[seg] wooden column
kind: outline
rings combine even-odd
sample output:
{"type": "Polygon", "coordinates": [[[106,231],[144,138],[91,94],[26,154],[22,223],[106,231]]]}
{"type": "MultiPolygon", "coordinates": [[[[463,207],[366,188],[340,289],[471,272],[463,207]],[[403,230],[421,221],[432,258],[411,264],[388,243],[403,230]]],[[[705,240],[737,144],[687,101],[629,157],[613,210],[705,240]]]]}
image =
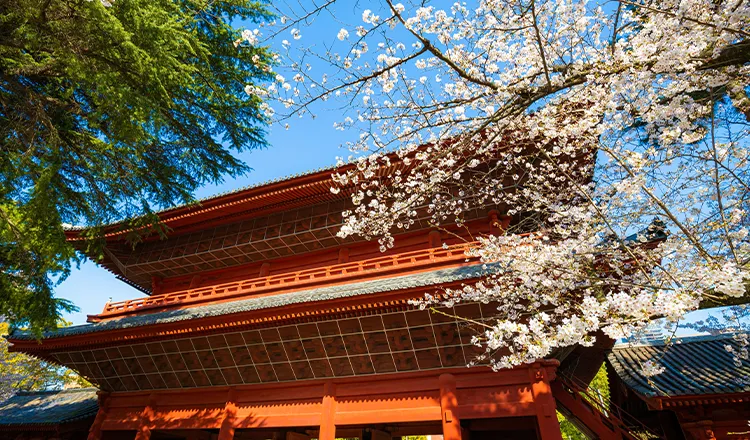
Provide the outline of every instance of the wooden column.
{"type": "Polygon", "coordinates": [[[335,391],[335,384],[331,382],[325,382],[324,387],[319,436],[319,440],[335,440],[336,429],[334,421],[336,408],[335,391]]]}
{"type": "Polygon", "coordinates": [[[219,431],[218,440],[232,440],[235,432],[235,427],[234,427],[237,414],[236,392],[236,388],[230,388],[228,395],[221,426],[219,431]]]}
{"type": "Polygon", "coordinates": [[[431,231],[428,235],[428,242],[430,247],[435,248],[440,247],[442,244],[442,238],[440,232],[441,231],[433,230],[435,231],[431,231]]]}
{"type": "Polygon", "coordinates": [[[450,374],[443,374],[439,376],[440,392],[440,399],[442,419],[443,436],[444,440],[462,440],[462,435],[460,420],[457,411],[458,403],[456,393],[456,381],[454,376],[450,374]]]}
{"type": "Polygon", "coordinates": [[[716,437],[712,429],[713,422],[707,420],[693,423],[689,423],[683,424],[684,431],[688,432],[693,436],[695,440],[716,440],[716,437]]]}
{"type": "Polygon", "coordinates": [[[539,363],[535,363],[530,366],[529,371],[529,375],[531,383],[531,390],[533,395],[539,431],[542,440],[562,440],[562,436],[559,423],[556,414],[556,402],[553,396],[547,373],[546,368],[539,363]]]}
{"type": "Polygon", "coordinates": [[[149,398],[149,403],[144,409],[142,413],[140,423],[138,428],[136,432],[135,440],[149,440],[151,435],[151,428],[153,420],[155,407],[155,395],[151,394],[149,398]]]}
{"type": "Polygon", "coordinates": [[[269,276],[270,272],[270,263],[266,262],[261,265],[259,272],[259,277],[265,277],[269,276]]]}
{"type": "Polygon", "coordinates": [[[152,276],[152,295],[158,295],[162,293],[163,281],[164,280],[160,277],[156,276],[152,276]]]}
{"type": "Polygon", "coordinates": [[[346,263],[349,262],[349,249],[345,247],[339,249],[338,260],[338,264],[346,263]]]}
{"type": "Polygon", "coordinates": [[[371,429],[371,440],[391,440],[393,439],[392,434],[388,432],[375,429],[371,429]]]}
{"type": "Polygon", "coordinates": [[[97,392],[98,398],[98,404],[99,408],[94,420],[89,430],[87,440],[100,440],[102,435],[101,428],[104,421],[109,403],[108,396],[109,394],[107,392],[99,391],[97,392]]]}

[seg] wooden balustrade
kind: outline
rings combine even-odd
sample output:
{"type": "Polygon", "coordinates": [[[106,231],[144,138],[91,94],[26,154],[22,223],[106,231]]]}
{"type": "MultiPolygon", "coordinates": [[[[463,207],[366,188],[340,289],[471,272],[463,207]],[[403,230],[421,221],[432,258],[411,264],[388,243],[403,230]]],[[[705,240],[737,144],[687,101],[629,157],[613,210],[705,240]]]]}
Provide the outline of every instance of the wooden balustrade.
{"type": "Polygon", "coordinates": [[[394,271],[401,271],[459,260],[467,258],[466,251],[475,246],[478,242],[472,242],[442,247],[425,249],[386,256],[287,273],[261,277],[180,291],[124,301],[107,303],[102,313],[98,315],[88,316],[91,323],[114,317],[130,314],[149,309],[165,308],[209,302],[252,294],[265,293],[284,288],[318,284],[318,283],[353,278],[394,271]]]}

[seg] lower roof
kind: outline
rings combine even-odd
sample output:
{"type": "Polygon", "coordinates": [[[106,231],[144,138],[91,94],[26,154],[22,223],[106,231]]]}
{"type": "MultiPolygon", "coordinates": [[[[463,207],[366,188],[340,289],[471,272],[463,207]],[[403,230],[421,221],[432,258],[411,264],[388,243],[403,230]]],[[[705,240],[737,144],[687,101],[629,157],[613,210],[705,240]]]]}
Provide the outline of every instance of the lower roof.
{"type": "MultiPolygon", "coordinates": [[[[42,339],[50,339],[122,329],[169,323],[276,308],[306,303],[312,303],[377,293],[388,292],[438,285],[445,283],[479,278],[489,270],[496,268],[496,264],[479,264],[470,265],[411,274],[407,275],[311,289],[282,294],[255,297],[182,309],[128,316],[89,324],[66,327],[43,333],[42,339]]],[[[9,340],[33,340],[37,337],[29,331],[14,329],[8,337],[9,340]]]]}
{"type": "Polygon", "coordinates": [[[0,427],[6,427],[50,425],[57,425],[76,421],[95,416],[98,410],[97,396],[95,387],[78,389],[31,392],[20,392],[4,402],[0,402],[0,427]]]}
{"type": "Polygon", "coordinates": [[[646,397],[657,397],[668,398],[672,397],[750,392],[750,360],[745,359],[736,364],[734,355],[730,350],[736,353],[741,349],[740,344],[729,334],[678,338],[668,345],[663,343],[625,344],[616,346],[608,356],[608,360],[620,378],[629,388],[646,397]],[[649,377],[643,374],[643,364],[649,360],[664,368],[662,373],[649,377]]]}

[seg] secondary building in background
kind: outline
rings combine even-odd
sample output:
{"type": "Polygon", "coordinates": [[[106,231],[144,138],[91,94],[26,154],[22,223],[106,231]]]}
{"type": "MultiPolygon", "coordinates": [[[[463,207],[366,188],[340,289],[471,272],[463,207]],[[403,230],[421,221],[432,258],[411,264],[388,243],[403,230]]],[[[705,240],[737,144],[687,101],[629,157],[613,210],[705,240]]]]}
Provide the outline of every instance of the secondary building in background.
{"type": "Polygon", "coordinates": [[[717,335],[682,338],[675,340],[665,352],[663,343],[656,343],[616,346],[608,356],[611,396],[612,401],[651,426],[660,426],[669,438],[677,438],[682,433],[689,439],[702,440],[725,439],[750,439],[750,361],[737,359],[731,352],[739,352],[742,348],[732,335],[717,335]],[[650,377],[643,376],[641,364],[650,359],[659,359],[659,364],[666,369],[663,373],[650,377]]]}

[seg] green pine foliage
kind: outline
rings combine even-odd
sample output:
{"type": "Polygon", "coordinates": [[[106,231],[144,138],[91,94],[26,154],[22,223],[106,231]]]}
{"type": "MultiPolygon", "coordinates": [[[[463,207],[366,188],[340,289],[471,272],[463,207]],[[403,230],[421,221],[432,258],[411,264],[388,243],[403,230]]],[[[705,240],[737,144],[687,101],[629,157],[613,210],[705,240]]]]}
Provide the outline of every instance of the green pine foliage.
{"type": "Polygon", "coordinates": [[[65,240],[63,223],[88,226],[94,239],[103,225],[130,217],[129,228],[154,225],[153,209],[190,201],[194,188],[248,171],[247,166],[233,156],[235,152],[264,146],[264,118],[259,97],[244,94],[243,87],[268,80],[272,59],[266,47],[234,47],[240,31],[231,25],[238,20],[260,22],[270,18],[263,2],[251,0],[110,0],[31,0],[0,0],[0,197],[0,314],[16,325],[28,326],[36,331],[55,327],[61,312],[75,308],[71,303],[53,296],[54,285],[65,277],[78,256],[65,240]]]}

